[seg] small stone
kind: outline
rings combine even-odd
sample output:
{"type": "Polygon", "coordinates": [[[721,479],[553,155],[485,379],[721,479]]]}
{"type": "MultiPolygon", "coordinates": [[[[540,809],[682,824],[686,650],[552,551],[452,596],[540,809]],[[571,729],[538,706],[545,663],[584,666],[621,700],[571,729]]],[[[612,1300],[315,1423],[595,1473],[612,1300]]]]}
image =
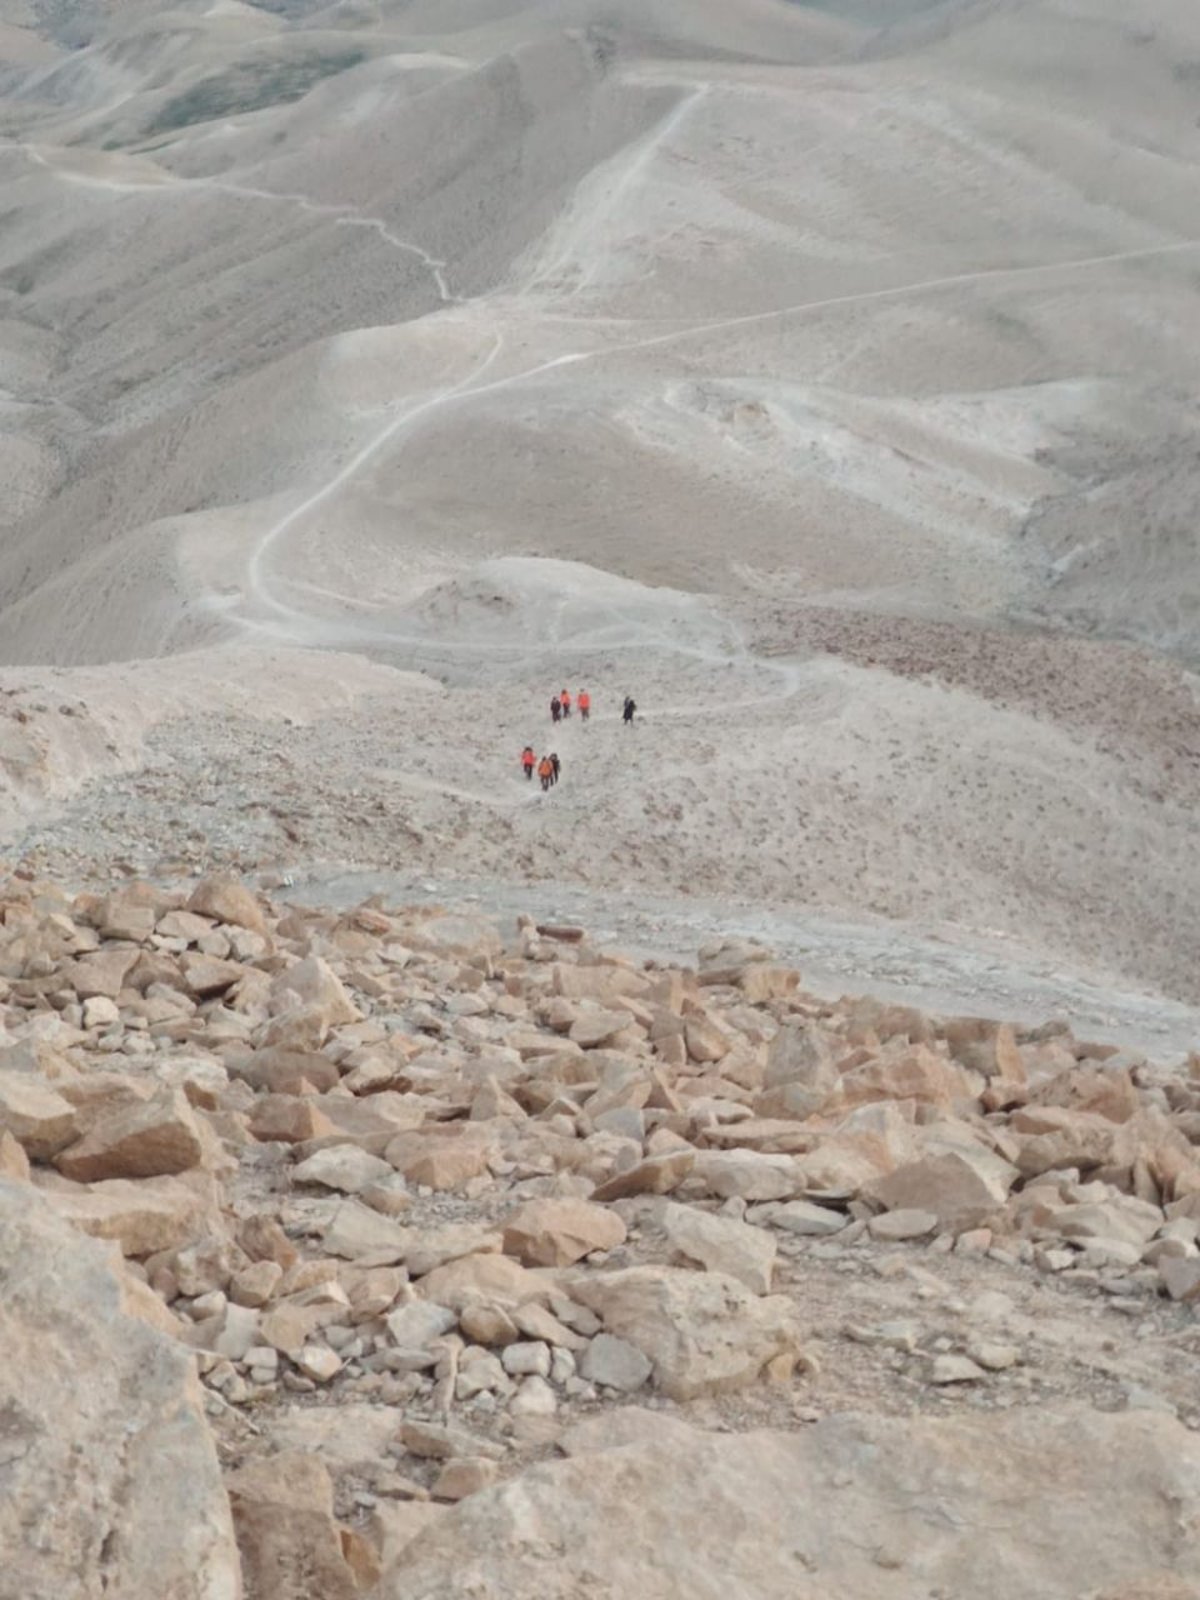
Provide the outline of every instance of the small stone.
{"type": "Polygon", "coordinates": [[[326,1346],[306,1345],[300,1351],[296,1359],[296,1364],[302,1374],[316,1383],[328,1383],[341,1369],[343,1364],[338,1355],[326,1346]]]}
{"type": "Polygon", "coordinates": [[[550,1349],[545,1343],[538,1341],[524,1341],[506,1345],[501,1356],[501,1361],[505,1372],[512,1376],[537,1375],[544,1378],[549,1376],[552,1362],[550,1349]]]}
{"type": "Polygon", "coordinates": [[[432,1497],[436,1500],[456,1502],[489,1486],[496,1481],[497,1469],[495,1462],[481,1457],[467,1457],[448,1461],[442,1468],[432,1488],[432,1497]]]}
{"type": "Polygon", "coordinates": [[[989,1371],[1003,1371],[1015,1366],[1020,1360],[1020,1350],[1013,1345],[987,1341],[973,1344],[969,1347],[969,1356],[981,1367],[989,1371]]]}
{"type": "Polygon", "coordinates": [[[229,1283],[229,1298],[237,1305],[247,1307],[261,1307],[266,1304],[283,1276],[283,1270],[276,1261],[263,1260],[251,1263],[237,1272],[229,1283]]]}
{"type": "Polygon", "coordinates": [[[929,1380],[932,1384],[940,1386],[979,1381],[985,1377],[983,1369],[972,1360],[964,1356],[950,1355],[937,1356],[932,1365],[929,1380]]]}
{"type": "Polygon", "coordinates": [[[1200,1298],[1200,1257],[1186,1258],[1167,1258],[1159,1262],[1158,1271],[1162,1287],[1172,1300],[1178,1302],[1193,1302],[1200,1298]]]}
{"type": "Polygon", "coordinates": [[[884,1213],[871,1218],[868,1224],[868,1230],[873,1238],[882,1241],[897,1242],[928,1237],[938,1226],[938,1215],[925,1210],[906,1208],[884,1213]]]}
{"type": "Polygon", "coordinates": [[[557,1401],[553,1391],[544,1377],[532,1375],[525,1378],[509,1408],[514,1415],[531,1416],[552,1416],[557,1410],[557,1401]]]}
{"type": "Polygon", "coordinates": [[[638,1348],[626,1340],[601,1332],[591,1341],[580,1362],[580,1376],[588,1382],[631,1394],[639,1389],[649,1380],[652,1370],[652,1363],[638,1348]]]}
{"type": "Polygon", "coordinates": [[[85,1001],[83,1007],[83,1025],[85,1029],[90,1030],[113,1026],[120,1024],[120,1013],[115,1001],[104,996],[96,996],[85,1001]]]}

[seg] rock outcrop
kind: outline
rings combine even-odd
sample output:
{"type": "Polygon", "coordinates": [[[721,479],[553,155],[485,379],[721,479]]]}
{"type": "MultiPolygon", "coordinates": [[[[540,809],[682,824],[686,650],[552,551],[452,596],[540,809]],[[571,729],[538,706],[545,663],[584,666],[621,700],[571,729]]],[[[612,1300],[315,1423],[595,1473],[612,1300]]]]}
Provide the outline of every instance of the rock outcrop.
{"type": "Polygon", "coordinates": [[[21,1600],[164,1600],[239,1600],[239,1569],[229,1510],[190,1357],[182,1347],[126,1312],[121,1284],[100,1245],[82,1238],[27,1187],[0,1182],[0,1335],[6,1378],[0,1385],[0,1590],[21,1600]]]}
{"type": "Polygon", "coordinates": [[[533,1467],[519,1481],[475,1495],[429,1530],[383,1578],[379,1600],[569,1600],[586,1593],[590,1600],[679,1600],[909,1600],[918,1595],[970,1596],[974,1600],[1077,1600],[1086,1595],[1192,1595],[1200,1591],[1200,1440],[1164,1416],[1026,1411],[1000,1418],[941,1421],[840,1416],[798,1433],[753,1433],[729,1437],[677,1429],[533,1467]]]}

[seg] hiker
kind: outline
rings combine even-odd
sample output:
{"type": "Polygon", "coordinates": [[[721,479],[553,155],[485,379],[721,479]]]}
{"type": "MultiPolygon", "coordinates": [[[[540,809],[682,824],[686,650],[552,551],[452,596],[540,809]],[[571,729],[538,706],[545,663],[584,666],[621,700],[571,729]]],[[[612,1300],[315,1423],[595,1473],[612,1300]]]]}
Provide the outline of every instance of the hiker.
{"type": "Polygon", "coordinates": [[[559,696],[563,718],[569,718],[571,710],[571,696],[569,690],[564,688],[559,696]]]}
{"type": "Polygon", "coordinates": [[[561,764],[558,755],[552,752],[549,758],[553,772],[552,783],[557,784],[559,777],[561,764]]]}
{"type": "Polygon", "coordinates": [[[560,721],[560,717],[562,713],[562,706],[560,697],[556,696],[552,698],[550,705],[552,720],[555,725],[560,721]]]}
{"type": "Polygon", "coordinates": [[[543,792],[549,789],[553,780],[553,769],[549,757],[544,755],[538,765],[537,769],[543,792]]]}
{"type": "Polygon", "coordinates": [[[535,752],[532,746],[527,745],[522,752],[521,763],[527,780],[532,780],[536,759],[535,752]]]}
{"type": "Polygon", "coordinates": [[[577,699],[577,704],[581,720],[585,722],[589,719],[590,711],[590,694],[585,690],[579,692],[577,699]]]}
{"type": "Polygon", "coordinates": [[[623,720],[626,725],[631,725],[637,708],[635,702],[632,697],[626,696],[624,701],[623,714],[623,720]]]}

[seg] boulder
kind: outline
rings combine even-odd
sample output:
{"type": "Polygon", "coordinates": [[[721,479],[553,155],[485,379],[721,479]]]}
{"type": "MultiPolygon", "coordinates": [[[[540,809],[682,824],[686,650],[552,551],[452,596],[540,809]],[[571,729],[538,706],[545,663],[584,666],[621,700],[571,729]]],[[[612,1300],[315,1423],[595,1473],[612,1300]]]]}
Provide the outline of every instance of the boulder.
{"type": "Polygon", "coordinates": [[[261,1600],[353,1600],[359,1591],[352,1571],[344,1557],[339,1529],[333,1514],[333,1487],[328,1471],[318,1456],[296,1452],[284,1452],[252,1462],[227,1476],[227,1486],[248,1595],[261,1600]]]}
{"type": "Polygon", "coordinates": [[[185,1094],[178,1088],[162,1087],[147,1100],[119,1105],[101,1117],[81,1139],[60,1153],[55,1162],[62,1174],[78,1182],[95,1182],[109,1179],[154,1177],[181,1173],[201,1164],[205,1146],[198,1123],[185,1094]]]}
{"type": "Polygon", "coordinates": [[[77,1131],[77,1115],[75,1107],[41,1078],[31,1073],[0,1070],[0,1129],[6,1130],[22,1147],[28,1157],[36,1161],[49,1159],[73,1141],[77,1131]]]}
{"type": "Polygon", "coordinates": [[[161,1600],[239,1600],[238,1556],[220,1472],[189,1353],[124,1310],[122,1289],[100,1245],[80,1237],[29,1188],[0,1182],[0,1334],[8,1373],[20,1380],[4,1386],[0,1407],[0,1546],[4,1553],[0,1590],[21,1600],[161,1600]]]}
{"type": "Polygon", "coordinates": [[[408,1238],[405,1230],[393,1221],[353,1199],[348,1199],[340,1205],[323,1235],[323,1245],[327,1253],[366,1265],[387,1266],[403,1260],[408,1246],[408,1238]]]}
{"type": "Polygon", "coordinates": [[[740,1281],[755,1295],[770,1294],[777,1246],[775,1239],[763,1229],[732,1218],[715,1215],[669,1201],[661,1201],[655,1208],[654,1217],[675,1252],[709,1270],[723,1273],[740,1281]]]}
{"type": "Polygon", "coordinates": [[[360,1013],[338,977],[322,957],[309,956],[281,972],[272,983],[270,994],[272,1011],[277,1015],[295,1010],[315,1009],[321,1013],[328,1027],[354,1022],[360,1019],[360,1013]]]}
{"type": "Polygon", "coordinates": [[[765,1201],[791,1198],[803,1185],[795,1159],[786,1155],[773,1155],[741,1150],[725,1151],[706,1150],[697,1153],[691,1180],[707,1193],[723,1199],[736,1197],[751,1201],[765,1201]]]}
{"type": "Polygon", "coordinates": [[[187,911],[217,922],[242,927],[262,935],[268,932],[266,918],[254,894],[236,878],[224,875],[205,878],[195,888],[187,903],[187,911]]]}
{"type": "Polygon", "coordinates": [[[99,996],[116,1000],[125,986],[127,976],[138,959],[139,951],[134,947],[107,946],[100,950],[79,958],[69,970],[64,971],[64,979],[73,986],[80,1001],[99,996]]]}
{"type": "Polygon", "coordinates": [[[408,1182],[443,1192],[455,1190],[485,1173],[494,1149],[494,1137],[482,1123],[455,1123],[423,1130],[399,1133],[385,1148],[386,1159],[408,1182]]]}
{"type": "Polygon", "coordinates": [[[317,1098],[299,1098],[289,1094],[267,1094],[257,1101],[250,1117],[250,1130],[258,1141],[297,1144],[336,1133],[336,1127],[320,1106],[317,1098]]]}
{"type": "Polygon", "coordinates": [[[756,1298],[738,1281],[719,1273],[696,1273],[683,1269],[648,1266],[573,1278],[570,1293],[602,1319],[606,1331],[633,1344],[652,1362],[655,1387],[672,1399],[681,1401],[742,1388],[755,1381],[769,1361],[798,1354],[800,1341],[791,1302],[781,1297],[756,1298]]]}
{"type": "Polygon", "coordinates": [[[926,1046],[916,1045],[897,1054],[873,1058],[842,1074],[837,1093],[838,1105],[848,1107],[879,1101],[914,1101],[948,1110],[975,1099],[979,1086],[958,1064],[937,1054],[926,1046]]]}
{"type": "Polygon", "coordinates": [[[833,1093],[838,1081],[830,1038],[813,1022],[791,1022],[780,1028],[768,1047],[764,1086],[768,1092],[787,1089],[787,1095],[778,1094],[767,1102],[764,1114],[769,1114],[772,1105],[792,1115],[804,1116],[819,1110],[833,1093]]]}
{"type": "Polygon", "coordinates": [[[572,1264],[594,1251],[606,1251],[624,1243],[628,1230],[619,1215],[603,1206],[585,1201],[544,1199],[527,1202],[503,1223],[504,1250],[528,1266],[564,1267],[572,1264]]]}
{"type": "Polygon", "coordinates": [[[600,1184],[593,1192],[592,1199],[597,1202],[608,1202],[643,1194],[665,1194],[673,1192],[691,1174],[696,1158],[696,1152],[690,1148],[683,1148],[652,1156],[600,1184]]]}
{"type": "Polygon", "coordinates": [[[347,1143],[329,1146],[314,1153],[292,1169],[293,1182],[316,1185],[347,1194],[359,1194],[374,1183],[394,1178],[394,1170],[389,1163],[356,1145],[347,1143]]]}
{"type": "Polygon", "coordinates": [[[1114,1414],[1029,1407],[959,1420],[838,1414],[798,1431],[713,1434],[656,1417],[652,1436],[617,1436],[615,1445],[540,1464],[464,1503],[405,1547],[379,1587],[378,1600],[565,1600],[585,1593],[593,1600],[729,1600],[903,1600],[930,1594],[984,1600],[1160,1600],[1182,1600],[1200,1585],[1200,1543],[1187,1535],[1200,1507],[1200,1440],[1172,1417],[1146,1412],[1114,1414]]]}
{"type": "Polygon", "coordinates": [[[509,1308],[533,1300],[545,1301],[549,1288],[544,1279],[506,1255],[482,1254],[462,1257],[434,1270],[420,1280],[417,1290],[422,1297],[461,1313],[465,1306],[475,1301],[497,1302],[509,1308]]]}
{"type": "Polygon", "coordinates": [[[178,1248],[221,1231],[220,1213],[214,1184],[208,1175],[198,1170],[187,1174],[138,1180],[114,1179],[87,1185],[59,1180],[41,1189],[52,1208],[84,1233],[102,1239],[115,1240],[126,1257],[141,1258],[161,1251],[178,1248]]]}
{"type": "Polygon", "coordinates": [[[1001,1159],[981,1149],[930,1154],[898,1167],[894,1172],[866,1186],[866,1197],[889,1210],[914,1210],[932,1213],[942,1229],[958,1232],[979,1226],[1003,1207],[1018,1172],[1001,1159]]]}

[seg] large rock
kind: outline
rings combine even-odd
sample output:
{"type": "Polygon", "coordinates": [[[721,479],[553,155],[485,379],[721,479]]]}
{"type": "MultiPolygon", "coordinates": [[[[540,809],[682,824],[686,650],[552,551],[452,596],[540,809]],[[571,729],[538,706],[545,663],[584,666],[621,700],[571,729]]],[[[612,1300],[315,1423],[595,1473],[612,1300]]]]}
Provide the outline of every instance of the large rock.
{"type": "Polygon", "coordinates": [[[707,1193],[725,1199],[736,1197],[751,1201],[785,1200],[796,1195],[803,1185],[803,1176],[793,1157],[742,1150],[722,1151],[706,1150],[697,1153],[691,1179],[707,1193]]]}
{"type": "Polygon", "coordinates": [[[789,1088],[790,1095],[777,1097],[782,1110],[785,1106],[795,1115],[802,1116],[819,1110],[835,1089],[838,1080],[829,1038],[814,1022],[800,1022],[783,1025],[772,1040],[768,1050],[764,1083],[768,1091],[789,1088]]]}
{"type": "Polygon", "coordinates": [[[227,1483],[249,1600],[353,1600],[358,1591],[353,1572],[344,1558],[340,1531],[333,1515],[333,1489],[329,1473],[318,1456],[296,1452],[287,1452],[254,1461],[228,1476],[227,1483]]]}
{"type": "Polygon", "coordinates": [[[267,923],[261,907],[252,892],[235,878],[227,876],[212,876],[201,881],[190,896],[187,908],[192,913],[211,918],[218,922],[240,926],[260,934],[267,933],[267,923]]]}
{"type": "Polygon", "coordinates": [[[619,1215],[603,1206],[580,1200],[564,1199],[532,1200],[521,1207],[503,1223],[504,1250],[529,1266],[561,1267],[571,1265],[593,1251],[605,1251],[625,1243],[627,1229],[619,1215]]]}
{"type": "Polygon", "coordinates": [[[72,1142],[77,1132],[77,1115],[75,1107],[47,1083],[32,1073],[0,1070],[0,1128],[10,1132],[32,1160],[47,1160],[72,1142]]]}
{"type": "Polygon", "coordinates": [[[664,1200],[656,1207],[655,1220],[663,1230],[669,1243],[678,1254],[709,1269],[737,1279],[755,1294],[770,1294],[777,1247],[776,1239],[763,1229],[735,1219],[716,1215],[664,1200]]]}
{"type": "Polygon", "coordinates": [[[617,1436],[614,1445],[535,1466],[511,1481],[472,1497],[406,1547],[380,1587],[379,1600],[619,1600],[894,1600],[939,1595],[974,1600],[1186,1600],[1200,1585],[1200,1542],[1189,1535],[1200,1514],[1200,1440],[1171,1417],[1144,1412],[1111,1414],[1025,1409],[955,1420],[837,1415],[797,1432],[720,1435],[688,1430],[659,1417],[654,1438],[617,1436]]]}
{"type": "Polygon", "coordinates": [[[1017,1174],[1014,1167],[986,1151],[961,1150],[928,1155],[899,1167],[896,1171],[869,1185],[866,1192],[872,1200],[890,1210],[923,1210],[934,1214],[942,1228],[957,1232],[979,1226],[1003,1207],[1017,1174]]]}
{"type": "Polygon", "coordinates": [[[672,1192],[690,1175],[696,1159],[696,1152],[690,1148],[683,1148],[648,1157],[630,1168],[608,1179],[594,1190],[592,1198],[598,1202],[607,1202],[643,1194],[664,1194],[672,1192]]]}
{"type": "Polygon", "coordinates": [[[199,1165],[204,1153],[202,1134],[183,1090],[164,1087],[146,1101],[120,1104],[109,1114],[101,1117],[81,1139],[58,1155],[56,1165],[64,1175],[77,1182],[95,1182],[108,1179],[152,1177],[177,1174],[199,1165]]]}
{"type": "Polygon", "coordinates": [[[600,1316],[607,1331],[637,1347],[653,1364],[655,1386],[671,1398],[681,1400],[738,1389],[754,1382],[769,1361],[797,1354],[800,1342],[791,1302],[781,1297],[756,1298],[739,1281],[719,1273],[697,1273],[684,1269],[648,1266],[607,1273],[580,1275],[570,1283],[573,1297],[600,1316]]]}
{"type": "Polygon", "coordinates": [[[114,1179],[85,1186],[56,1178],[42,1190],[52,1207],[81,1231],[98,1238],[117,1241],[125,1257],[141,1258],[164,1250],[178,1248],[222,1231],[215,1185],[209,1175],[198,1170],[187,1174],[140,1180],[114,1179]]]}
{"type": "Polygon", "coordinates": [[[271,985],[271,1007],[276,1014],[312,1008],[321,1013],[326,1023],[330,1027],[359,1020],[360,1013],[338,977],[322,957],[309,956],[279,974],[271,985]]]}
{"type": "Polygon", "coordinates": [[[358,1194],[375,1183],[394,1178],[394,1170],[389,1163],[354,1144],[347,1143],[327,1147],[317,1151],[295,1166],[292,1174],[294,1182],[317,1185],[348,1194],[358,1194]]]}
{"type": "Polygon", "coordinates": [[[0,1386],[0,1593],[28,1600],[234,1600],[240,1593],[237,1556],[228,1507],[189,1354],[124,1310],[121,1286],[106,1262],[106,1250],[68,1227],[27,1187],[0,1182],[0,1336],[8,1381],[0,1386]]]}

